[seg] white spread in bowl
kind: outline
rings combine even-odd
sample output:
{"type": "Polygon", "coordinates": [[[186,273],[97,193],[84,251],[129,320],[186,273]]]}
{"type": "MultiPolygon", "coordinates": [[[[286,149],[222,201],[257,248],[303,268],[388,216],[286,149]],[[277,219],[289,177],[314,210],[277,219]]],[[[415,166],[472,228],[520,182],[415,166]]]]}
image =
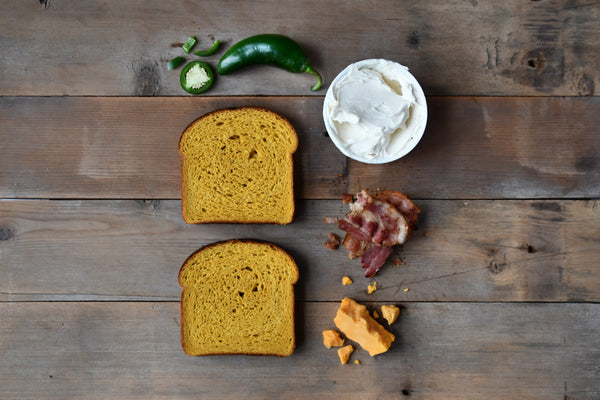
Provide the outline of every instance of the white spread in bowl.
{"type": "Polygon", "coordinates": [[[389,162],[403,157],[415,147],[423,135],[427,119],[427,107],[424,93],[418,82],[405,66],[398,63],[382,59],[368,59],[349,65],[334,79],[326,94],[323,109],[323,118],[330,137],[339,150],[347,156],[362,162],[375,164],[389,162]]]}

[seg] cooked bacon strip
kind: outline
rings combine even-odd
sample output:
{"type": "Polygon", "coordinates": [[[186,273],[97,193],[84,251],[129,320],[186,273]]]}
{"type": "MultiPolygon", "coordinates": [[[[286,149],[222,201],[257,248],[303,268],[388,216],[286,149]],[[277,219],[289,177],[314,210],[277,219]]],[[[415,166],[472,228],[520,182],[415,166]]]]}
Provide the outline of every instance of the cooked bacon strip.
{"type": "Polygon", "coordinates": [[[345,217],[337,221],[339,228],[345,231],[346,235],[342,243],[350,251],[350,258],[361,257],[361,263],[366,270],[365,276],[370,277],[375,275],[378,270],[382,267],[392,252],[392,246],[404,243],[410,238],[415,227],[418,215],[421,210],[406,196],[399,192],[385,191],[372,197],[364,190],[357,194],[356,201],[352,202],[352,196],[344,195],[344,202],[349,201],[350,212],[345,217]]]}
{"type": "Polygon", "coordinates": [[[357,194],[357,199],[354,203],[350,204],[350,207],[351,211],[362,211],[362,210],[367,208],[369,205],[374,199],[373,197],[368,194],[365,190],[363,190],[357,194]]]}
{"type": "Polygon", "coordinates": [[[361,259],[361,263],[364,269],[366,269],[365,274],[366,277],[370,277],[374,276],[379,269],[383,266],[387,259],[391,254],[393,249],[389,246],[373,246],[363,255],[361,259]]]}
{"type": "Polygon", "coordinates": [[[363,190],[358,194],[356,202],[350,205],[352,211],[346,217],[354,226],[361,226],[361,230],[371,234],[374,243],[389,246],[406,242],[410,236],[410,227],[406,220],[399,210],[389,203],[375,199],[363,190]],[[374,228],[372,231],[365,227],[374,228]]]}
{"type": "Polygon", "coordinates": [[[359,213],[356,212],[352,212],[346,215],[346,220],[351,223],[358,227],[370,236],[374,235],[379,225],[378,221],[375,215],[368,211],[364,211],[359,213]]]}
{"type": "Polygon", "coordinates": [[[369,205],[368,210],[372,212],[377,218],[379,222],[379,229],[385,233],[382,237],[382,240],[375,240],[376,243],[391,246],[397,244],[402,244],[408,240],[410,228],[405,218],[395,207],[388,203],[375,200],[369,205]]]}
{"type": "Polygon", "coordinates": [[[353,236],[358,240],[370,242],[373,236],[363,231],[362,231],[360,227],[353,224],[344,219],[340,219],[338,222],[338,227],[342,230],[346,231],[349,234],[353,236]]]}
{"type": "Polygon", "coordinates": [[[404,216],[412,229],[415,227],[417,221],[418,215],[421,211],[419,207],[414,204],[409,198],[400,192],[392,191],[384,191],[374,196],[378,200],[383,201],[391,204],[399,210],[404,216]]]}
{"type": "Polygon", "coordinates": [[[350,234],[346,234],[342,244],[354,257],[361,257],[370,247],[374,246],[374,243],[370,241],[368,242],[356,239],[355,237],[350,234]]]}

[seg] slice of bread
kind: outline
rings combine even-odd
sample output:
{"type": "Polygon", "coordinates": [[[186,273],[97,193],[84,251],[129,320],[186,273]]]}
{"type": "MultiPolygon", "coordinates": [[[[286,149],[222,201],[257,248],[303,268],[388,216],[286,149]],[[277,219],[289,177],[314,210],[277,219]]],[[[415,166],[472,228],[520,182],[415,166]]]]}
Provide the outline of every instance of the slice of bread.
{"type": "Polygon", "coordinates": [[[287,119],[265,108],[252,107],[216,110],[201,117],[189,125],[183,133],[179,143],[179,151],[182,156],[182,212],[184,220],[189,223],[269,223],[286,224],[292,222],[295,210],[293,182],[293,165],[292,154],[297,150],[298,140],[296,132],[287,119]]]}
{"type": "Polygon", "coordinates": [[[298,269],[294,260],[282,249],[270,243],[251,240],[228,240],[203,247],[186,260],[179,273],[179,282],[183,289],[181,299],[181,327],[182,345],[185,353],[192,356],[226,354],[268,355],[285,356],[291,355],[295,348],[294,295],[293,285],[298,281],[298,269]]]}

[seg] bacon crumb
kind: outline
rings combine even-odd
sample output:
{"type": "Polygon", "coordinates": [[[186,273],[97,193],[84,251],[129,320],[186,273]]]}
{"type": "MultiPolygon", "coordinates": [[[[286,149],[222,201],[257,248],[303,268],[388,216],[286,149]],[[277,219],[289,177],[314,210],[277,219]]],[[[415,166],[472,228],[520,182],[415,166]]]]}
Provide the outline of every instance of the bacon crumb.
{"type": "Polygon", "coordinates": [[[340,241],[338,236],[333,233],[329,233],[329,239],[325,242],[324,246],[329,249],[334,250],[335,250],[339,247],[340,241]]]}
{"type": "Polygon", "coordinates": [[[399,258],[394,258],[392,261],[395,266],[405,265],[405,262],[403,261],[399,258]]]}
{"type": "Polygon", "coordinates": [[[339,220],[339,218],[337,217],[325,217],[324,220],[325,223],[328,224],[337,224],[339,220]]]}
{"type": "Polygon", "coordinates": [[[352,202],[353,200],[353,196],[350,194],[342,194],[342,199],[344,204],[348,204],[352,202]]]}

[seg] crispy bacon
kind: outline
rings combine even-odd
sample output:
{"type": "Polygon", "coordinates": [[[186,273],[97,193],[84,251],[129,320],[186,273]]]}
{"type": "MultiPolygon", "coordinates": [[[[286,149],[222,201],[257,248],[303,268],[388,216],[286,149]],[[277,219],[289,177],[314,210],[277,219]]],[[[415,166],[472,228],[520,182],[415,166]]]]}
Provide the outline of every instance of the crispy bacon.
{"type": "Polygon", "coordinates": [[[386,246],[372,246],[361,258],[361,263],[364,269],[366,269],[365,274],[366,277],[370,277],[374,276],[379,269],[383,266],[387,259],[392,253],[392,247],[386,246]]]}
{"type": "Polygon", "coordinates": [[[328,224],[337,224],[339,220],[339,218],[337,217],[325,217],[324,220],[325,223],[328,224]]]}
{"type": "Polygon", "coordinates": [[[359,240],[350,234],[346,234],[342,244],[354,257],[361,257],[368,249],[374,245],[374,243],[370,241],[365,241],[359,240]]]}
{"type": "Polygon", "coordinates": [[[329,233],[329,238],[324,244],[325,247],[329,249],[334,250],[338,248],[340,243],[339,238],[338,236],[333,233],[329,233]]]}
{"type": "Polygon", "coordinates": [[[369,277],[374,275],[384,264],[392,252],[392,246],[402,244],[409,240],[416,225],[417,218],[421,210],[407,197],[399,192],[385,191],[373,196],[363,190],[357,194],[356,201],[349,203],[350,211],[345,217],[338,220],[338,227],[347,233],[342,243],[349,251],[351,258],[361,257],[361,263],[366,270],[365,275],[369,277]]]}
{"type": "Polygon", "coordinates": [[[392,260],[393,265],[397,266],[404,265],[406,264],[398,257],[397,257],[393,259],[392,260]]]}
{"type": "Polygon", "coordinates": [[[340,228],[354,235],[359,239],[365,241],[370,240],[365,236],[369,236],[371,241],[379,245],[391,246],[404,243],[409,237],[410,228],[405,218],[398,209],[388,202],[381,201],[371,196],[364,190],[358,194],[356,202],[350,205],[351,211],[344,219],[355,227],[359,227],[362,232],[367,234],[360,237],[351,231],[344,229],[345,223],[339,224],[340,228]]]}
{"type": "Polygon", "coordinates": [[[386,202],[392,205],[400,211],[405,217],[411,229],[415,228],[418,216],[421,211],[419,207],[414,204],[409,198],[400,192],[394,191],[384,191],[374,196],[378,200],[386,202]]]}
{"type": "Polygon", "coordinates": [[[392,205],[375,199],[369,206],[368,210],[372,212],[377,218],[380,229],[384,234],[382,235],[380,240],[376,240],[375,243],[391,246],[397,244],[401,244],[408,240],[409,230],[409,226],[404,216],[392,205]]]}
{"type": "Polygon", "coordinates": [[[372,236],[362,230],[361,230],[360,226],[357,226],[344,219],[340,219],[338,222],[339,229],[346,231],[350,235],[352,235],[355,239],[369,242],[372,240],[372,236]]]}

